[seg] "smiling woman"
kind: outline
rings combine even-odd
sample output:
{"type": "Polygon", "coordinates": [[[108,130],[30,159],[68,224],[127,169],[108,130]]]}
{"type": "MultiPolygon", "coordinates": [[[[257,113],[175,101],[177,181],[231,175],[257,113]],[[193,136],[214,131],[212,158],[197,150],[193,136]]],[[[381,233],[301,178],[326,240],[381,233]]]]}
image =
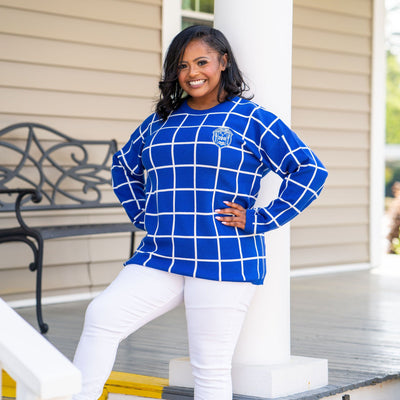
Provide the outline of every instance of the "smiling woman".
{"type": "Polygon", "coordinates": [[[187,98],[189,105],[197,103],[198,109],[207,109],[207,103],[215,105],[230,97],[237,96],[245,97],[244,93],[248,88],[243,78],[229,43],[220,31],[200,25],[187,28],[174,38],[167,52],[164,64],[164,75],[162,80],[159,84],[160,90],[160,99],[157,105],[156,112],[161,118],[166,119],[170,113],[185,101],[184,91],[189,90],[187,98]],[[207,94],[211,95],[203,98],[207,94]]]}
{"type": "Polygon", "coordinates": [[[120,151],[114,154],[112,172],[114,190],[133,224],[147,232],[134,255],[125,263],[126,267],[106,290],[93,301],[88,308],[81,340],[74,361],[83,373],[83,391],[75,400],[96,400],[111,370],[119,342],[149,321],[170,310],[185,300],[190,359],[195,383],[195,400],[206,399],[232,400],[231,367],[233,352],[256,285],[262,285],[266,275],[265,232],[278,228],[295,217],[319,196],[327,175],[325,168],[314,153],[278,117],[243,96],[247,88],[226,37],[218,30],[204,26],[191,26],[178,34],[171,43],[164,62],[164,76],[159,84],[160,98],[155,112],[143,121],[120,151]],[[255,207],[262,177],[272,170],[283,179],[278,196],[265,208],[255,207]]]}

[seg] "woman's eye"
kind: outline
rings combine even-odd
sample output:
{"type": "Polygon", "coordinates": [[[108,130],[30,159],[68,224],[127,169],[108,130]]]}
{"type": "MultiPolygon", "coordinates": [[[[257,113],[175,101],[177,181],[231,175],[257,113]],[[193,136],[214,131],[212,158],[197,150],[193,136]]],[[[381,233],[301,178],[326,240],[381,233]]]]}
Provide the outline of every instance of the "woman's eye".
{"type": "Polygon", "coordinates": [[[181,70],[187,67],[186,66],[185,64],[182,64],[178,65],[178,70],[181,70]]]}
{"type": "Polygon", "coordinates": [[[199,66],[203,66],[207,64],[207,61],[205,60],[200,60],[198,63],[199,66]]]}

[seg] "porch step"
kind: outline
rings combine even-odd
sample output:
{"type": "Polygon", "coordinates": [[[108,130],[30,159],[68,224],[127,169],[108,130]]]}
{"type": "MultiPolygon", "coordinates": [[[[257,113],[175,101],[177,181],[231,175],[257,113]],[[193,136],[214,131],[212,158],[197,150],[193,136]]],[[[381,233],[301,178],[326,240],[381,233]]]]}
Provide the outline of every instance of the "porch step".
{"type": "MultiPolygon", "coordinates": [[[[110,376],[105,385],[102,395],[98,400],[118,400],[122,398],[126,400],[153,399],[162,399],[162,394],[165,387],[168,386],[168,379],[153,377],[113,371],[110,376]]],[[[16,383],[3,369],[2,374],[2,390],[3,398],[16,398],[16,383]]]]}
{"type": "MultiPolygon", "coordinates": [[[[153,377],[113,371],[110,376],[110,377],[106,383],[102,396],[100,400],[105,400],[108,398],[109,400],[116,399],[116,394],[128,395],[133,396],[138,396],[141,398],[146,398],[161,399],[164,387],[168,386],[168,379],[153,377]]],[[[138,397],[132,397],[137,399],[138,397]]]]}
{"type": "MultiPolygon", "coordinates": [[[[112,371],[109,379],[106,383],[103,393],[99,400],[148,400],[152,399],[171,400],[193,400],[193,389],[168,386],[168,379],[112,371]]],[[[359,400],[400,400],[400,375],[396,375],[379,378],[374,380],[344,387],[329,385],[323,388],[303,393],[279,398],[274,400],[340,400],[344,399],[359,400]]],[[[14,380],[4,371],[2,371],[2,388],[3,400],[13,400],[16,396],[16,385],[14,380]]],[[[272,400],[240,395],[234,395],[232,400],[272,400]]]]}
{"type": "Polygon", "coordinates": [[[14,380],[3,370],[2,371],[2,375],[1,379],[2,385],[2,393],[3,399],[6,398],[15,398],[16,396],[16,384],[14,380]]]}

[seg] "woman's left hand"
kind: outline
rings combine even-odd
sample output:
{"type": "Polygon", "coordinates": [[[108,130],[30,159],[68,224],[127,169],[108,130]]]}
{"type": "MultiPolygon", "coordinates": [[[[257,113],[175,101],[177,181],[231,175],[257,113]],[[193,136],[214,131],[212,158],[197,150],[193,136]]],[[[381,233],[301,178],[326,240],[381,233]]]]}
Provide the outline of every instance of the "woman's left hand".
{"type": "Polygon", "coordinates": [[[216,213],[221,214],[230,214],[230,216],[217,216],[216,219],[221,222],[225,225],[239,228],[244,230],[246,223],[246,210],[241,205],[227,201],[223,201],[229,208],[215,210],[216,213]]]}

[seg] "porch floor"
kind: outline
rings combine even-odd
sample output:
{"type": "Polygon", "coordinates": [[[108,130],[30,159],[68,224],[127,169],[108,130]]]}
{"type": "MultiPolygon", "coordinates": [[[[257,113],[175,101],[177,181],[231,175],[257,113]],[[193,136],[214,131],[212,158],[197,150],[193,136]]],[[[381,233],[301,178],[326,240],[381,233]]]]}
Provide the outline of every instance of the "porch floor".
{"type": "MultiPolygon", "coordinates": [[[[400,256],[394,256],[384,266],[376,270],[368,271],[346,272],[325,275],[291,278],[291,335],[293,355],[328,359],[329,367],[329,386],[325,388],[325,395],[337,393],[395,378],[400,379],[400,256]]],[[[168,364],[170,359],[188,355],[188,349],[183,306],[178,308],[150,323],[124,341],[119,348],[114,370],[143,375],[168,378],[168,364]]],[[[43,307],[45,321],[49,324],[50,328],[46,336],[63,354],[72,359],[81,331],[87,301],[48,305],[43,307]]],[[[19,314],[36,327],[35,311],[33,307],[15,309],[19,314]]],[[[289,399],[305,399],[305,396],[298,395],[289,399]]],[[[321,390],[317,390],[315,399],[321,397],[321,390]]]]}

